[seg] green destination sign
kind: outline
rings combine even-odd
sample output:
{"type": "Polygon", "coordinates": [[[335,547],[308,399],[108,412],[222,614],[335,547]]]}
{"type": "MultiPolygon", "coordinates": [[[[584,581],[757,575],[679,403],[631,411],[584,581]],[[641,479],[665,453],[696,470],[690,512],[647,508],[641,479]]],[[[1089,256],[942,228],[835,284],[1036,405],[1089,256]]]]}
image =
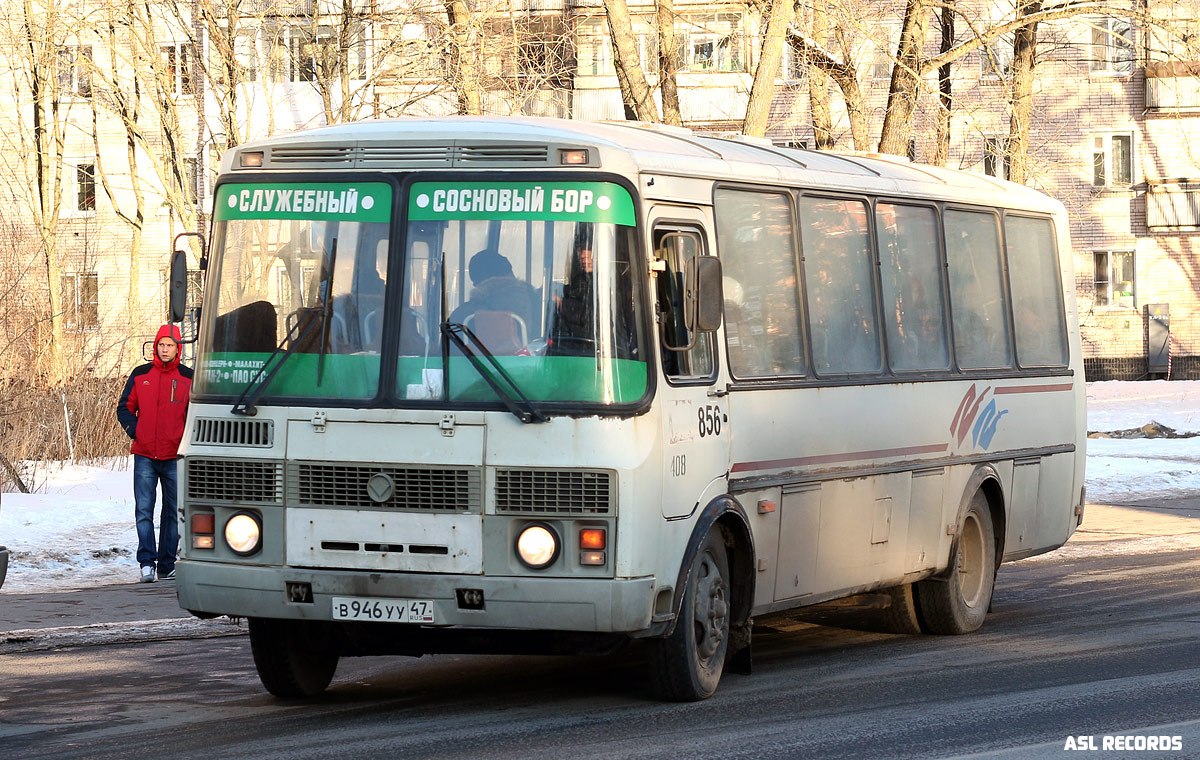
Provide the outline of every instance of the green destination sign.
{"type": "Polygon", "coordinates": [[[636,225],[633,201],[627,190],[617,184],[598,182],[415,182],[410,191],[408,207],[409,219],[421,221],[440,220],[521,220],[599,222],[630,226],[636,225]]]}
{"type": "Polygon", "coordinates": [[[251,183],[223,184],[218,188],[214,206],[215,220],[256,219],[282,219],[365,222],[389,222],[391,214],[392,190],[390,184],[378,182],[343,183],[251,183]]]}

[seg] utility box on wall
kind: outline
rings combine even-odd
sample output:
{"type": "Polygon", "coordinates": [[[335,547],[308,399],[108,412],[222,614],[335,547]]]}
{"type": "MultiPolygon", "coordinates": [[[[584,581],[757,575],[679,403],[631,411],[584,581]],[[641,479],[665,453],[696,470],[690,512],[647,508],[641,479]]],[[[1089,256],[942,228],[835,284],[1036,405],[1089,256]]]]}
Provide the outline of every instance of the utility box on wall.
{"type": "Polygon", "coordinates": [[[1169,360],[1170,317],[1169,304],[1147,304],[1147,345],[1148,373],[1153,374],[1164,374],[1168,372],[1169,360]]]}

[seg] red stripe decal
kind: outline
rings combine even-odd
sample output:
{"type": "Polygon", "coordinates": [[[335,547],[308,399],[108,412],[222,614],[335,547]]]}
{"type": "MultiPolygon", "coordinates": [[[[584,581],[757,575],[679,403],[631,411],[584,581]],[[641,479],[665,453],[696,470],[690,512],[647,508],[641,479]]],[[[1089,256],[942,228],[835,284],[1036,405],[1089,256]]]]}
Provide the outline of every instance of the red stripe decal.
{"type": "Polygon", "coordinates": [[[1029,393],[1056,392],[1069,391],[1073,387],[1071,383],[1057,384],[1017,386],[998,387],[993,391],[995,395],[1029,393]]]}
{"type": "Polygon", "coordinates": [[[743,472],[757,470],[858,461],[907,455],[941,453],[950,448],[948,443],[918,446],[823,455],[785,459],[737,463],[732,466],[731,472],[743,472]]]}

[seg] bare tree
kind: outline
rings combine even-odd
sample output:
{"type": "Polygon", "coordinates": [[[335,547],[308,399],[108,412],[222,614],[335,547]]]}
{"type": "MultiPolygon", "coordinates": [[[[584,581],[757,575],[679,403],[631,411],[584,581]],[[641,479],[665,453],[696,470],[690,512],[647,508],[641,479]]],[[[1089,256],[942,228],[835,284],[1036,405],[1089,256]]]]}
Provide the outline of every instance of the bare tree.
{"type": "Polygon", "coordinates": [[[653,92],[641,67],[637,44],[626,0],[604,0],[614,54],[614,66],[621,91],[627,119],[651,122],[660,122],[659,114],[653,99],[653,92]]]}
{"type": "Polygon", "coordinates": [[[778,75],[787,33],[793,16],[794,0],[773,0],[761,49],[752,84],[742,131],[749,136],[765,136],[771,103],[775,92],[775,81],[778,75]]]}

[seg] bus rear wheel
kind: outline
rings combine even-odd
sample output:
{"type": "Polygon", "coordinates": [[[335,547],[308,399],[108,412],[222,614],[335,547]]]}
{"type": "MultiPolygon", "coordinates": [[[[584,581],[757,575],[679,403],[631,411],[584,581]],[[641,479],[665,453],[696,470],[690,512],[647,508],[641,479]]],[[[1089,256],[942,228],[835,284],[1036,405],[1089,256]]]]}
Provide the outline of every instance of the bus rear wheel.
{"type": "Polygon", "coordinates": [[[273,695],[284,698],[312,697],[323,692],[332,680],[339,658],[329,624],[314,621],[249,618],[249,635],[254,662],[262,684],[273,695]]]}
{"type": "Polygon", "coordinates": [[[649,672],[652,689],[662,700],[679,702],[705,700],[715,692],[722,674],[730,635],[730,593],[728,555],[721,530],[714,527],[708,534],[692,564],[689,581],[672,635],[649,641],[649,672]]]}
{"type": "Polygon", "coordinates": [[[991,601],[996,571],[996,551],[992,518],[986,496],[981,492],[976,492],[959,527],[955,551],[950,563],[949,578],[921,581],[915,587],[922,625],[930,634],[957,635],[975,631],[982,625],[991,601]]]}

